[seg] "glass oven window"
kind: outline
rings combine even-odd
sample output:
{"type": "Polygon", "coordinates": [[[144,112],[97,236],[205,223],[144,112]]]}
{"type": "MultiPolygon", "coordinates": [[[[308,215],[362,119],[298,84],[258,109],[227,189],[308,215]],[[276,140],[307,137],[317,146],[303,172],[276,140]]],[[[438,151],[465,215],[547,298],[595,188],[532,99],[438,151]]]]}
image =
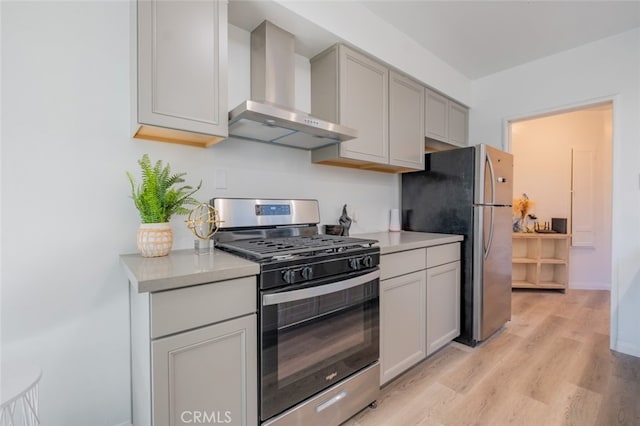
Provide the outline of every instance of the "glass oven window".
{"type": "Polygon", "coordinates": [[[302,372],[309,374],[322,370],[337,356],[348,356],[358,351],[367,342],[367,324],[362,304],[364,288],[360,287],[301,301],[290,302],[278,305],[278,381],[284,386],[291,380],[296,380],[296,376],[302,372]]]}

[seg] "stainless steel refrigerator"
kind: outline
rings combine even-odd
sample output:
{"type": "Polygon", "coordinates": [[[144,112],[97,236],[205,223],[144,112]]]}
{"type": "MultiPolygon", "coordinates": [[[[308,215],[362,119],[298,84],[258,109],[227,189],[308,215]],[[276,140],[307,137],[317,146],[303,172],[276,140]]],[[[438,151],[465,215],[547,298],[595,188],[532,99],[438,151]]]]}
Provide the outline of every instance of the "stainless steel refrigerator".
{"type": "Polygon", "coordinates": [[[489,337],[511,319],[511,274],[512,192],[513,158],[511,154],[486,145],[476,146],[426,154],[424,171],[402,174],[402,206],[403,230],[463,234],[461,261],[461,334],[457,341],[473,346],[489,337]]]}

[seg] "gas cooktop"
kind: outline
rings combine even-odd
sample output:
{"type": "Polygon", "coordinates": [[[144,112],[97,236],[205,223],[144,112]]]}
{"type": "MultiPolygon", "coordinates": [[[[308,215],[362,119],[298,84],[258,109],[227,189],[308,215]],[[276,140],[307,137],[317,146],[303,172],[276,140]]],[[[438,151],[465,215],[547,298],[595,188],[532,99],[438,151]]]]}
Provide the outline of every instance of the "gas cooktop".
{"type": "Polygon", "coordinates": [[[356,248],[369,247],[378,242],[376,240],[339,236],[317,234],[313,235],[296,236],[280,238],[262,238],[239,240],[222,243],[217,244],[219,248],[236,253],[257,261],[266,260],[286,259],[296,255],[311,255],[320,252],[338,252],[356,248]]]}

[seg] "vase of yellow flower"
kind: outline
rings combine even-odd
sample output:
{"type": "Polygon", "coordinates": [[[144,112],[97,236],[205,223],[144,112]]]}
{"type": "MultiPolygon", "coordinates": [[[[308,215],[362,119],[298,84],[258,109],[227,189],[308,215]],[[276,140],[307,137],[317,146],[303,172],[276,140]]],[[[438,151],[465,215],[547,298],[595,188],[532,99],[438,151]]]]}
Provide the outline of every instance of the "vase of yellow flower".
{"type": "MultiPolygon", "coordinates": [[[[522,198],[515,198],[513,201],[513,211],[515,216],[519,218],[518,231],[521,232],[527,232],[526,219],[527,215],[535,203],[531,200],[530,200],[526,193],[522,193],[522,198]]],[[[516,228],[514,225],[514,230],[516,228]]]]}

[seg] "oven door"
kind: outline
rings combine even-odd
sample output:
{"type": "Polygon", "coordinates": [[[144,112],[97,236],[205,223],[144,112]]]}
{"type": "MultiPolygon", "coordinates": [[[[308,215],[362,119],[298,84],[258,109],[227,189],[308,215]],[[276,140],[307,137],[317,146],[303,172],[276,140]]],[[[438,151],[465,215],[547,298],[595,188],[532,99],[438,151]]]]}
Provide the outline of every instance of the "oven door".
{"type": "Polygon", "coordinates": [[[379,354],[379,269],[375,268],[364,273],[356,273],[283,290],[262,292],[261,321],[261,420],[267,420],[378,360],[379,354]]]}

